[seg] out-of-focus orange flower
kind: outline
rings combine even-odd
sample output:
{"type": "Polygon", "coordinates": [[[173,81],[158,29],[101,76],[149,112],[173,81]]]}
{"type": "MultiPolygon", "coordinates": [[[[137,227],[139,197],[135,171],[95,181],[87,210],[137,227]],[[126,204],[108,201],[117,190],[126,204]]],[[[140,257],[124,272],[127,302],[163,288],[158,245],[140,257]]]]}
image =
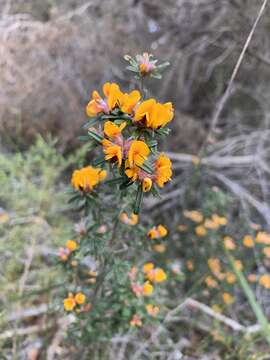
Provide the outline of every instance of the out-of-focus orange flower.
{"type": "Polygon", "coordinates": [[[68,240],[66,243],[66,248],[71,252],[75,251],[76,249],[77,251],[78,246],[77,242],[76,242],[73,240],[68,240]]]}
{"type": "Polygon", "coordinates": [[[200,223],[203,221],[203,217],[202,213],[196,210],[185,210],[183,213],[184,216],[189,219],[193,221],[193,222],[200,223]]]}
{"type": "Polygon", "coordinates": [[[218,283],[217,282],[213,277],[209,276],[207,276],[204,281],[205,281],[205,282],[207,286],[212,288],[216,288],[218,287],[218,283]]]}
{"type": "Polygon", "coordinates": [[[70,294],[66,299],[65,298],[63,302],[64,304],[64,309],[67,311],[71,311],[75,308],[76,304],[76,302],[72,294],[70,294]]]}
{"type": "Polygon", "coordinates": [[[257,281],[257,275],[255,274],[249,274],[247,277],[249,282],[253,283],[257,281]]]}
{"type": "Polygon", "coordinates": [[[258,232],[256,236],[256,242],[261,243],[265,245],[270,245],[270,234],[269,234],[265,232],[258,232]]]}
{"type": "Polygon", "coordinates": [[[226,292],[222,294],[222,298],[224,303],[227,305],[228,305],[232,304],[235,300],[235,299],[230,293],[226,292]]]}
{"type": "Polygon", "coordinates": [[[153,246],[153,249],[158,253],[164,253],[166,250],[166,245],[164,244],[157,244],[153,246]]]}
{"type": "Polygon", "coordinates": [[[143,271],[145,274],[152,270],[153,268],[154,270],[154,264],[150,262],[148,263],[146,263],[143,267],[143,271]]]}
{"type": "Polygon", "coordinates": [[[189,271],[193,271],[194,269],[194,264],[192,260],[187,260],[186,262],[186,266],[189,271]]]}
{"type": "Polygon", "coordinates": [[[160,310],[158,306],[155,306],[151,304],[147,304],[146,306],[146,310],[149,315],[154,317],[158,315],[156,314],[158,314],[160,310]]]}
{"type": "Polygon", "coordinates": [[[234,264],[237,270],[238,269],[240,271],[244,270],[243,269],[243,265],[241,261],[242,260],[236,260],[235,259],[234,264]]]}
{"type": "Polygon", "coordinates": [[[168,233],[168,231],[163,225],[159,224],[157,227],[153,227],[153,228],[149,230],[147,236],[151,239],[156,239],[165,237],[168,233]]]}
{"type": "Polygon", "coordinates": [[[152,284],[148,281],[146,281],[143,286],[143,295],[146,296],[151,296],[153,292],[154,288],[152,284]]]}
{"type": "Polygon", "coordinates": [[[195,232],[197,236],[202,237],[206,235],[207,233],[207,231],[203,225],[200,225],[195,227],[195,232]]]}
{"type": "Polygon", "coordinates": [[[233,240],[230,236],[225,236],[223,240],[224,242],[224,247],[228,250],[235,250],[236,248],[235,242],[233,240]]]}
{"type": "Polygon", "coordinates": [[[236,277],[233,273],[229,272],[227,272],[226,275],[226,280],[228,284],[234,284],[236,281],[236,277]]]}
{"type": "Polygon", "coordinates": [[[254,241],[252,237],[253,236],[247,235],[245,237],[244,235],[243,241],[243,245],[246,247],[250,248],[254,247],[254,241]]]}
{"type": "Polygon", "coordinates": [[[138,317],[140,316],[136,314],[134,315],[133,316],[133,317],[130,322],[130,325],[133,327],[138,326],[136,327],[140,327],[142,326],[142,322],[140,317],[138,317]]]}
{"type": "Polygon", "coordinates": [[[132,213],[130,217],[128,217],[127,213],[123,212],[120,215],[120,221],[125,224],[133,226],[137,224],[139,219],[139,216],[133,213],[132,213]]]}
{"type": "Polygon", "coordinates": [[[270,275],[266,274],[262,275],[259,279],[259,281],[260,285],[267,289],[270,289],[270,275]]]}
{"type": "Polygon", "coordinates": [[[77,304],[81,305],[85,303],[86,297],[82,292],[80,292],[75,295],[75,300],[77,304]]]}
{"type": "Polygon", "coordinates": [[[264,255],[268,258],[270,258],[270,246],[266,247],[263,249],[263,251],[264,255]]]}

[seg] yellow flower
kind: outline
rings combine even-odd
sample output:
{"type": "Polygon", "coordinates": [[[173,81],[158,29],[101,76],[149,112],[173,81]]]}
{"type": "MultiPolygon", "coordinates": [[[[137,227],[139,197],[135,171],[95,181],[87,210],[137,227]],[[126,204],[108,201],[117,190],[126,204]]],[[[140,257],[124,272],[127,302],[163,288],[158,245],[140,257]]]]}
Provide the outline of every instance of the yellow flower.
{"type": "Polygon", "coordinates": [[[69,296],[68,298],[64,299],[63,304],[64,302],[64,309],[67,311],[72,311],[76,305],[76,302],[74,298],[72,297],[74,296],[69,296]]]}
{"type": "Polygon", "coordinates": [[[150,190],[152,186],[152,180],[148,177],[147,177],[143,179],[142,186],[143,192],[147,192],[150,191],[150,190]]]}
{"type": "Polygon", "coordinates": [[[237,247],[236,246],[232,238],[228,236],[225,236],[223,240],[224,240],[224,247],[228,250],[233,250],[237,247]]]}
{"type": "Polygon", "coordinates": [[[169,123],[173,118],[173,110],[172,103],[168,102],[169,103],[162,104],[157,102],[153,99],[149,99],[144,101],[136,108],[134,117],[133,119],[135,123],[139,123],[144,126],[149,128],[156,129],[163,127],[169,123]]]}
{"type": "Polygon", "coordinates": [[[75,300],[77,304],[81,305],[85,303],[86,298],[84,294],[80,292],[75,295],[75,300]]]}
{"type": "Polygon", "coordinates": [[[145,274],[152,270],[153,268],[154,270],[154,264],[152,263],[146,263],[143,267],[143,271],[145,274]]]}
{"type": "Polygon", "coordinates": [[[205,281],[205,282],[207,286],[212,288],[216,288],[218,287],[218,283],[217,282],[213,277],[209,276],[207,276],[204,281],[205,281]]]}
{"type": "Polygon", "coordinates": [[[223,217],[216,214],[213,214],[212,216],[212,220],[216,223],[221,226],[223,226],[227,224],[227,220],[226,217],[223,217]]]}
{"type": "Polygon", "coordinates": [[[130,147],[128,154],[128,161],[130,166],[133,167],[134,165],[141,166],[147,158],[150,153],[150,150],[147,144],[142,141],[138,140],[134,140],[136,141],[133,141],[130,147]]]}
{"type": "Polygon", "coordinates": [[[88,104],[86,108],[86,112],[88,116],[93,117],[102,112],[107,114],[116,107],[117,107],[119,103],[123,96],[123,95],[118,85],[114,83],[108,83],[108,82],[103,85],[103,92],[106,98],[107,99],[103,99],[97,91],[93,91],[92,95],[92,99],[88,104]]]}
{"type": "Polygon", "coordinates": [[[235,301],[234,297],[230,294],[226,292],[222,294],[223,302],[228,305],[234,302],[235,301]]]}
{"type": "Polygon", "coordinates": [[[202,213],[196,210],[190,210],[192,211],[187,210],[186,209],[183,213],[184,216],[189,219],[193,221],[194,222],[199,223],[203,221],[203,217],[202,213]]]}
{"type": "Polygon", "coordinates": [[[139,91],[135,90],[128,94],[129,93],[126,93],[124,94],[121,102],[120,105],[121,110],[125,113],[130,114],[131,114],[138,103],[141,97],[141,95],[139,91]]]}
{"type": "Polygon", "coordinates": [[[229,272],[227,273],[226,274],[226,280],[228,284],[234,284],[236,281],[236,277],[233,273],[229,272]]]}
{"type": "Polygon", "coordinates": [[[186,262],[186,266],[189,271],[193,271],[194,269],[194,264],[192,260],[187,260],[186,262]]]}
{"type": "Polygon", "coordinates": [[[149,315],[154,317],[158,314],[160,309],[159,308],[158,306],[153,306],[152,304],[148,304],[144,307],[146,307],[146,310],[149,315]]]}
{"type": "Polygon", "coordinates": [[[235,260],[234,263],[235,267],[240,271],[244,270],[243,269],[243,265],[241,261],[239,260],[235,260]]]}
{"type": "Polygon", "coordinates": [[[266,245],[270,245],[270,234],[269,234],[265,232],[258,232],[256,236],[256,242],[261,243],[266,245]]]}
{"type": "Polygon", "coordinates": [[[135,314],[131,320],[130,323],[130,325],[134,327],[135,326],[140,327],[142,326],[142,322],[139,316],[140,315],[135,314]]]}
{"type": "Polygon", "coordinates": [[[195,232],[197,236],[201,237],[206,235],[207,231],[203,225],[200,225],[195,227],[195,232]]]}
{"type": "Polygon", "coordinates": [[[270,289],[270,275],[266,274],[265,274],[261,276],[259,280],[260,285],[267,289],[270,289]]]}
{"type": "Polygon", "coordinates": [[[219,259],[214,258],[210,258],[208,261],[208,265],[212,273],[220,280],[224,280],[225,276],[225,274],[221,272],[221,267],[219,259]]]}
{"type": "Polygon", "coordinates": [[[157,244],[153,246],[154,250],[158,253],[164,253],[166,250],[166,246],[163,244],[157,244]]]}
{"type": "Polygon", "coordinates": [[[123,212],[122,212],[119,217],[121,222],[125,224],[133,226],[137,224],[139,220],[139,216],[133,213],[132,213],[130,217],[128,217],[127,213],[123,212]]]}
{"type": "Polygon", "coordinates": [[[157,229],[161,238],[165,237],[167,235],[168,231],[164,226],[160,224],[161,225],[158,225],[157,229]]]}
{"type": "Polygon", "coordinates": [[[91,191],[92,191],[97,184],[106,178],[107,174],[107,172],[106,171],[99,168],[93,168],[92,166],[88,166],[79,170],[75,170],[72,175],[71,183],[75,190],[86,191],[84,192],[91,191]]]}
{"type": "Polygon", "coordinates": [[[120,135],[121,135],[122,130],[125,128],[126,124],[126,122],[122,122],[119,126],[114,123],[115,122],[110,121],[106,121],[104,124],[104,133],[107,137],[112,138],[114,138],[120,135]]]}
{"type": "Polygon", "coordinates": [[[119,145],[117,145],[107,139],[104,139],[102,142],[104,154],[105,154],[105,160],[111,160],[114,162],[115,160],[118,164],[118,167],[120,167],[122,163],[123,156],[122,151],[122,147],[119,145]]]}
{"type": "Polygon", "coordinates": [[[66,243],[66,247],[69,251],[73,252],[74,251],[78,248],[78,244],[73,240],[68,240],[66,243]]]}
{"type": "Polygon", "coordinates": [[[146,281],[143,286],[143,295],[146,296],[151,296],[151,295],[153,292],[154,288],[152,284],[148,281],[146,281]]]}
{"type": "Polygon", "coordinates": [[[165,237],[167,235],[168,231],[164,226],[160,224],[156,227],[154,227],[148,231],[148,237],[152,239],[156,239],[165,237]]]}
{"type": "Polygon", "coordinates": [[[163,269],[159,268],[154,269],[154,268],[146,272],[147,279],[153,282],[158,283],[164,282],[167,278],[167,276],[163,269]]]}
{"type": "Polygon", "coordinates": [[[162,188],[163,186],[164,188],[164,184],[171,180],[172,172],[172,164],[170,159],[163,153],[161,153],[155,162],[155,181],[158,186],[162,188]]]}
{"type": "Polygon", "coordinates": [[[252,237],[253,236],[247,235],[243,238],[243,245],[250,248],[254,247],[254,241],[252,237]]]}
{"type": "Polygon", "coordinates": [[[270,247],[268,247],[270,246],[266,247],[263,249],[263,253],[264,253],[266,257],[270,258],[270,247]]]}
{"type": "Polygon", "coordinates": [[[219,224],[216,222],[210,219],[206,219],[204,223],[204,227],[208,229],[213,229],[211,230],[217,229],[219,228],[219,224]]]}

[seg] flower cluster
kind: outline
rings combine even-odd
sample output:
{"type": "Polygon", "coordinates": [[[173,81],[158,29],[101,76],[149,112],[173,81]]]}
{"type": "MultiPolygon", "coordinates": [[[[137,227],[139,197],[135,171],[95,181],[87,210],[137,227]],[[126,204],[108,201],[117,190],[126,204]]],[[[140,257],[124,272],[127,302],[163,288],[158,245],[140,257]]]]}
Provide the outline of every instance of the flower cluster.
{"type": "Polygon", "coordinates": [[[86,301],[86,296],[81,292],[79,292],[75,294],[75,296],[71,293],[68,294],[68,297],[63,300],[64,308],[65,310],[69,312],[70,311],[76,310],[77,313],[79,313],[83,310],[84,311],[89,311],[88,307],[81,306],[84,305],[86,301]]]}
{"type": "MultiPolygon", "coordinates": [[[[103,97],[97,91],[93,91],[92,98],[89,102],[86,109],[87,114],[91,119],[88,123],[88,134],[91,139],[102,146],[103,155],[99,162],[103,167],[108,163],[115,166],[112,169],[113,180],[120,185],[120,190],[135,183],[138,183],[136,199],[141,202],[143,192],[147,192],[151,190],[155,196],[157,193],[157,188],[163,188],[166,183],[171,180],[172,174],[172,165],[170,159],[163,153],[157,154],[157,146],[158,142],[156,138],[168,134],[168,129],[164,129],[169,122],[173,119],[173,108],[170,102],[163,104],[158,102],[154,99],[143,100],[139,91],[135,90],[125,94],[116,83],[105,83],[103,86],[103,97]],[[115,175],[115,171],[117,167],[118,177],[116,182],[115,175]]],[[[74,189],[86,192],[92,191],[100,182],[106,178],[107,174],[106,170],[99,168],[95,168],[89,166],[79,170],[74,171],[71,182],[74,189]]],[[[139,203],[133,210],[137,213],[139,203]]]]}
{"type": "MultiPolygon", "coordinates": [[[[143,265],[141,272],[136,267],[132,267],[129,273],[130,283],[131,290],[137,299],[147,298],[152,296],[155,288],[155,284],[164,282],[168,278],[164,270],[160,268],[155,268],[153,263],[147,263],[143,265]]],[[[145,305],[145,310],[148,315],[152,317],[156,317],[160,310],[159,306],[155,305],[151,303],[147,302],[145,305]]],[[[136,326],[140,327],[143,325],[142,320],[142,314],[134,313],[130,321],[130,326],[136,326]]]]}

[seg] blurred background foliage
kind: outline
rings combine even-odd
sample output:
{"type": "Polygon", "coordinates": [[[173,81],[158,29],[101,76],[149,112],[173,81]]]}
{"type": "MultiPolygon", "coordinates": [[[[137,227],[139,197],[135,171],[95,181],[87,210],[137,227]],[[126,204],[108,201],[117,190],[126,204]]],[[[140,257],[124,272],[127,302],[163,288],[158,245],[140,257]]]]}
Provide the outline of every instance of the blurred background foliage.
{"type": "MultiPolygon", "coordinates": [[[[114,81],[131,90],[138,85],[125,70],[124,54],[134,55],[146,51],[154,53],[157,58],[170,61],[171,65],[161,81],[148,80],[148,95],[174,104],[175,112],[170,141],[162,145],[174,162],[174,179],[161,200],[148,199],[144,208],[143,223],[150,224],[161,222],[168,226],[170,233],[167,243],[167,253],[152,255],[178,275],[168,284],[168,306],[184,303],[191,296],[209,307],[203,308],[191,302],[177,317],[173,314],[168,315],[160,330],[161,337],[130,337],[130,344],[125,339],[112,341],[105,358],[125,358],[127,348],[129,358],[134,348],[143,343],[137,359],[267,359],[269,351],[261,335],[246,329],[255,324],[256,319],[238,282],[231,285],[220,282],[217,288],[207,287],[205,277],[210,276],[208,258],[219,258],[226,272],[233,271],[222,244],[225,236],[231,236],[237,245],[237,258],[243,262],[246,276],[253,274],[256,278],[269,273],[270,265],[261,244],[254,248],[244,247],[242,239],[246,234],[255,238],[259,230],[269,231],[270,222],[269,151],[269,68],[270,64],[269,43],[269,5],[260,20],[240,68],[229,99],[222,112],[217,127],[205,144],[215,109],[226,88],[236,62],[258,13],[261,2],[252,0],[170,0],[166,1],[138,0],[27,0],[0,0],[0,230],[0,258],[2,265],[0,273],[0,355],[5,359],[77,359],[75,349],[62,344],[67,324],[51,307],[64,274],[55,261],[58,246],[63,245],[71,233],[73,217],[66,202],[65,190],[72,169],[86,164],[91,157],[88,147],[77,140],[86,119],[85,107],[93,89],[100,88],[105,81],[114,81]],[[229,219],[227,226],[198,237],[196,226],[182,214],[184,210],[198,209],[206,219],[216,213],[229,219]],[[207,315],[215,304],[234,323],[223,322],[207,315]],[[227,291],[237,300],[228,307],[221,296],[227,291]],[[179,231],[179,226],[187,226],[187,233],[179,231]],[[237,328],[240,322],[244,329],[237,328]]],[[[259,304],[269,319],[269,289],[255,281],[252,288],[259,304]]],[[[97,359],[101,359],[100,345],[95,353],[88,349],[97,359]]],[[[150,260],[146,251],[141,257],[150,260]]]]}

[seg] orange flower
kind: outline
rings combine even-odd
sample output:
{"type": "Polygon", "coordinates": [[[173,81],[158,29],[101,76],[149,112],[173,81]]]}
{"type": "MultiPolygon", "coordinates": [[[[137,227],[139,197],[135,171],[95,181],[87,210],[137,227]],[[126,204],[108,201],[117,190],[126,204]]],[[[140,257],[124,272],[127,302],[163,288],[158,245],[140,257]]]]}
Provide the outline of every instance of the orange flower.
{"type": "Polygon", "coordinates": [[[224,247],[228,250],[233,250],[237,247],[236,246],[232,238],[228,236],[225,236],[223,240],[224,242],[224,247]]]}
{"type": "Polygon", "coordinates": [[[143,295],[146,296],[151,296],[153,292],[154,288],[152,284],[148,281],[146,281],[143,286],[143,295]]]}
{"type": "Polygon", "coordinates": [[[123,159],[122,151],[122,147],[113,143],[110,141],[106,139],[102,140],[103,150],[105,154],[105,160],[110,160],[115,161],[118,163],[118,167],[120,167],[122,163],[122,157],[123,159]]]}
{"type": "Polygon", "coordinates": [[[77,190],[87,192],[92,191],[96,185],[100,182],[105,179],[107,175],[106,171],[99,168],[95,168],[91,166],[87,166],[79,170],[75,170],[72,175],[71,183],[75,190],[77,190]]]}
{"type": "Polygon", "coordinates": [[[75,251],[78,247],[78,244],[73,240],[68,240],[66,243],[66,248],[71,252],[75,251]]]}
{"type": "Polygon", "coordinates": [[[164,253],[166,250],[166,246],[163,244],[157,244],[153,246],[153,249],[158,253],[164,253]]]}
{"type": "Polygon", "coordinates": [[[143,271],[145,274],[152,270],[154,268],[154,264],[152,263],[146,263],[143,267],[143,271]]]}
{"type": "Polygon", "coordinates": [[[199,223],[203,221],[203,217],[202,213],[196,210],[185,210],[183,213],[184,216],[189,219],[193,221],[194,222],[199,223]]]}
{"type": "Polygon", "coordinates": [[[173,110],[172,103],[168,102],[169,103],[162,104],[157,102],[153,99],[149,99],[144,101],[136,108],[134,117],[133,119],[135,123],[139,123],[144,126],[148,128],[157,129],[163,127],[169,123],[173,118],[173,110]]]}
{"type": "Polygon", "coordinates": [[[110,121],[106,121],[104,124],[104,134],[109,138],[114,138],[119,136],[120,134],[121,136],[122,131],[125,127],[126,126],[126,122],[122,122],[119,126],[115,124],[116,123],[110,121]]]}
{"type": "Polygon", "coordinates": [[[147,234],[150,239],[156,239],[165,237],[167,235],[168,231],[164,226],[160,224],[156,227],[154,227],[148,231],[148,234],[147,234]]]}
{"type": "Polygon", "coordinates": [[[270,258],[270,247],[268,247],[270,246],[266,247],[263,249],[263,253],[264,253],[266,257],[270,258]]]}
{"type": "Polygon", "coordinates": [[[266,245],[270,245],[270,234],[269,234],[265,232],[258,232],[256,238],[256,242],[261,243],[266,245]]]}
{"type": "Polygon", "coordinates": [[[136,140],[132,142],[128,152],[128,161],[130,166],[133,167],[134,165],[139,166],[141,166],[145,161],[150,153],[150,150],[148,146],[145,142],[138,140],[136,140]]]}
{"type": "Polygon", "coordinates": [[[146,273],[147,278],[151,281],[156,283],[160,283],[165,281],[167,278],[167,276],[163,269],[159,268],[154,269],[150,270],[146,273]]]}
{"type": "Polygon", "coordinates": [[[161,153],[155,162],[155,181],[158,186],[162,188],[163,186],[164,188],[164,184],[171,180],[172,172],[172,164],[170,159],[163,153],[161,153]]]}
{"type": "Polygon", "coordinates": [[[64,302],[64,309],[67,311],[71,311],[75,308],[76,304],[76,302],[73,296],[71,295],[69,295],[68,298],[64,299],[63,304],[64,302]]]}
{"type": "Polygon", "coordinates": [[[133,213],[132,213],[130,217],[128,217],[127,213],[123,212],[122,212],[119,217],[121,222],[125,224],[133,226],[137,224],[139,219],[139,216],[133,213]]]}
{"type": "Polygon", "coordinates": [[[81,305],[85,303],[86,298],[84,294],[80,292],[75,295],[75,300],[77,304],[81,305]]]}
{"type": "Polygon", "coordinates": [[[254,242],[253,238],[249,235],[246,235],[243,239],[243,245],[250,248],[254,247],[254,242]]]}
{"type": "Polygon", "coordinates": [[[233,273],[229,272],[227,273],[226,274],[226,280],[228,284],[234,284],[236,281],[236,277],[233,273]]]}
{"type": "Polygon", "coordinates": [[[150,190],[152,186],[152,182],[151,178],[147,177],[145,177],[142,182],[142,186],[143,192],[147,192],[150,191],[150,190]]]}
{"type": "Polygon", "coordinates": [[[146,310],[149,315],[154,317],[158,315],[156,314],[158,314],[160,309],[159,308],[158,306],[154,306],[151,304],[147,304],[146,306],[146,310]]]}
{"type": "Polygon", "coordinates": [[[216,288],[218,287],[218,283],[217,282],[213,277],[209,276],[208,275],[205,279],[205,282],[207,286],[212,288],[216,288]]]}
{"type": "Polygon", "coordinates": [[[222,296],[224,303],[228,305],[234,302],[235,301],[234,297],[230,294],[226,292],[222,294],[222,296]]]}
{"type": "Polygon", "coordinates": [[[270,275],[266,274],[265,274],[261,276],[259,280],[260,285],[267,289],[270,289],[270,275]]]}
{"type": "Polygon", "coordinates": [[[194,269],[194,264],[192,260],[187,260],[186,262],[186,266],[189,271],[193,271],[194,269]]]}
{"type": "Polygon", "coordinates": [[[207,233],[207,231],[203,225],[200,225],[195,227],[195,232],[197,236],[201,237],[206,235],[207,233]]]}
{"type": "Polygon", "coordinates": [[[142,322],[139,316],[140,315],[135,314],[134,316],[133,314],[133,317],[130,322],[130,325],[134,327],[135,326],[140,327],[142,326],[142,322]]]}

